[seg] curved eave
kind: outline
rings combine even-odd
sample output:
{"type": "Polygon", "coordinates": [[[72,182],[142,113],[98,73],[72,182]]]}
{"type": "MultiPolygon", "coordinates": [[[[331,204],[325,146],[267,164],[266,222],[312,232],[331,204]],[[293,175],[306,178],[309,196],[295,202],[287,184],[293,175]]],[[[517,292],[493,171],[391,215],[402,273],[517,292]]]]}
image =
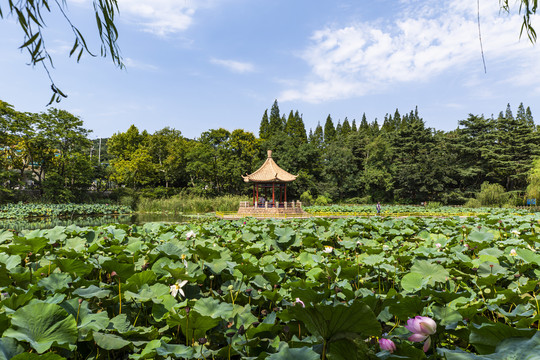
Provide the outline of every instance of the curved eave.
{"type": "Polygon", "coordinates": [[[295,180],[296,180],[297,176],[292,175],[295,177],[293,179],[285,180],[277,178],[271,179],[251,179],[249,175],[247,176],[242,176],[244,180],[244,182],[265,183],[289,183],[295,180]]]}

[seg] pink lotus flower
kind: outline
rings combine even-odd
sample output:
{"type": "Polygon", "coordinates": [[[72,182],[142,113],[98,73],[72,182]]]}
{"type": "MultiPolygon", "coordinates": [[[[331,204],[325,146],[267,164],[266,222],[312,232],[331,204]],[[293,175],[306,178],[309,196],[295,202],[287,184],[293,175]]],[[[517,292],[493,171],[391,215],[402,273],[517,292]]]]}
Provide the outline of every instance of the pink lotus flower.
{"type": "Polygon", "coordinates": [[[393,341],[389,339],[381,338],[379,341],[379,343],[381,350],[385,350],[390,352],[391,353],[396,350],[396,346],[393,341]]]}
{"type": "Polygon", "coordinates": [[[405,327],[406,328],[413,333],[408,339],[410,341],[417,342],[421,342],[426,340],[423,347],[424,352],[427,352],[431,344],[431,339],[430,335],[435,334],[437,326],[434,320],[428,317],[421,316],[417,316],[414,318],[408,319],[407,324],[405,327]]]}
{"type": "Polygon", "coordinates": [[[299,299],[301,298],[296,298],[294,303],[292,304],[294,305],[298,303],[302,305],[302,307],[306,308],[305,307],[305,305],[303,301],[301,300],[299,299]]]}

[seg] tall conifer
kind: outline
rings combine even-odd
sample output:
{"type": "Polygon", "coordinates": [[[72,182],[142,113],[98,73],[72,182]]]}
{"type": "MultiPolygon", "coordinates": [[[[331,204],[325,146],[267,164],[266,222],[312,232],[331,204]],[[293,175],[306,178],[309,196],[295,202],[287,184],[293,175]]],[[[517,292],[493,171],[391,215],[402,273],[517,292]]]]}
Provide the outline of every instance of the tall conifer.
{"type": "Polygon", "coordinates": [[[268,138],[269,123],[268,118],[268,110],[266,109],[264,113],[260,124],[259,133],[259,138],[263,140],[269,139],[268,138]]]}

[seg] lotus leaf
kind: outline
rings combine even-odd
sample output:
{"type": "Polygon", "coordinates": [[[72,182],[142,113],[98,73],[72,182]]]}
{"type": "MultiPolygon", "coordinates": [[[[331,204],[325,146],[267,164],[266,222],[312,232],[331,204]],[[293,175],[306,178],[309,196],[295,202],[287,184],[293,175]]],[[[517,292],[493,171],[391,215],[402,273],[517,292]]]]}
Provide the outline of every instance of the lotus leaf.
{"type": "Polygon", "coordinates": [[[40,354],[55,346],[65,347],[76,343],[78,336],[77,325],[74,318],[58,305],[54,304],[40,303],[33,303],[20,308],[12,314],[11,327],[4,332],[3,337],[15,338],[19,341],[23,341],[27,342],[40,354]]]}

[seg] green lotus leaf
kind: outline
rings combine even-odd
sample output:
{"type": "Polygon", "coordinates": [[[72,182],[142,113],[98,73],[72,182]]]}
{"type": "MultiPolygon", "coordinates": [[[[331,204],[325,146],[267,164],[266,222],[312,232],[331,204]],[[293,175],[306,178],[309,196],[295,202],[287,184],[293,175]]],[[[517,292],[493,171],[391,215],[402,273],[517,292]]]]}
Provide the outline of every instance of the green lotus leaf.
{"type": "Polygon", "coordinates": [[[48,245],[48,240],[43,237],[34,237],[30,238],[26,237],[14,237],[12,244],[9,248],[10,252],[14,254],[22,255],[26,256],[27,253],[31,252],[35,254],[48,245]]]}
{"type": "Polygon", "coordinates": [[[124,282],[135,273],[134,264],[121,263],[116,260],[108,260],[102,263],[102,268],[110,273],[114,271],[120,279],[120,280],[124,282]]]}
{"type": "Polygon", "coordinates": [[[274,233],[277,237],[277,242],[281,244],[286,245],[292,241],[294,241],[293,237],[295,237],[296,233],[291,227],[286,227],[282,228],[278,228],[274,230],[274,233]]]}
{"type": "Polygon", "coordinates": [[[93,332],[93,338],[96,343],[96,345],[103,349],[108,350],[116,350],[121,349],[132,344],[131,341],[126,340],[119,336],[118,335],[102,333],[98,332],[93,332]]]}
{"type": "Polygon", "coordinates": [[[71,274],[80,276],[84,276],[88,274],[93,270],[93,266],[80,260],[67,258],[65,259],[56,259],[55,262],[59,267],[61,271],[71,274]]]}
{"type": "Polygon", "coordinates": [[[156,354],[165,357],[172,355],[176,358],[182,358],[189,359],[193,358],[195,352],[194,348],[179,344],[168,344],[162,342],[161,346],[156,349],[156,354]]]}
{"type": "Polygon", "coordinates": [[[146,284],[151,284],[155,282],[157,277],[155,273],[151,270],[144,271],[138,272],[126,280],[126,286],[127,284],[126,290],[128,289],[136,291],[146,284]]]}
{"type": "Polygon", "coordinates": [[[495,351],[496,352],[481,356],[459,350],[439,349],[439,352],[443,354],[447,360],[532,360],[537,359],[540,352],[540,332],[535,332],[531,338],[518,338],[520,337],[506,339],[496,346],[495,351]]]}
{"type": "Polygon", "coordinates": [[[417,260],[411,268],[410,273],[416,273],[421,274],[428,279],[428,284],[433,285],[437,282],[446,282],[450,276],[449,272],[442,266],[425,260],[417,260]]]}
{"type": "Polygon", "coordinates": [[[8,242],[12,240],[14,236],[13,231],[4,230],[0,230],[0,244],[3,244],[4,242],[8,242]]]}
{"type": "Polygon", "coordinates": [[[421,289],[427,285],[429,281],[427,277],[422,274],[416,272],[412,272],[407,274],[403,277],[401,281],[401,285],[404,290],[408,292],[415,292],[421,289]]]}
{"type": "Polygon", "coordinates": [[[146,284],[142,285],[138,292],[134,293],[130,291],[126,291],[124,297],[125,295],[125,300],[130,301],[132,300],[140,302],[146,302],[151,301],[160,297],[164,295],[169,294],[170,290],[169,286],[159,283],[150,286],[146,284]]]}
{"type": "Polygon", "coordinates": [[[11,270],[18,266],[20,266],[21,262],[21,257],[18,255],[9,255],[4,253],[0,253],[0,263],[4,264],[7,270],[11,270]]]}
{"type": "Polygon", "coordinates": [[[61,292],[67,289],[69,286],[68,284],[72,282],[72,278],[69,274],[63,273],[54,273],[38,281],[38,285],[42,287],[52,293],[61,292]]]}
{"type": "Polygon", "coordinates": [[[471,331],[469,341],[476,349],[479,354],[489,354],[495,352],[497,347],[503,340],[516,337],[531,337],[538,332],[534,329],[518,329],[499,322],[495,323],[487,323],[479,325],[472,325],[470,328],[471,331]]]}
{"type": "Polygon", "coordinates": [[[314,267],[306,273],[306,277],[314,281],[318,280],[322,275],[320,275],[324,273],[324,270],[318,267],[314,267]]]}
{"type": "Polygon", "coordinates": [[[64,249],[78,253],[84,252],[85,248],[87,244],[87,240],[83,238],[79,237],[74,237],[66,240],[63,249],[64,249]]]}
{"type": "Polygon", "coordinates": [[[76,343],[78,336],[77,325],[74,318],[58,305],[54,304],[40,303],[33,303],[20,308],[12,314],[12,326],[3,333],[3,337],[8,337],[27,342],[40,354],[48,350],[53,346],[58,346],[65,347],[76,343]]]}
{"type": "Polygon", "coordinates": [[[54,353],[37,354],[33,353],[22,353],[11,358],[11,360],[66,360],[66,358],[54,353]]]}
{"type": "Polygon", "coordinates": [[[106,329],[114,330],[121,334],[127,333],[133,330],[133,327],[129,321],[127,315],[125,314],[120,314],[109,320],[109,324],[106,329]]]}
{"type": "Polygon", "coordinates": [[[528,249],[518,248],[516,251],[517,255],[524,261],[527,263],[536,264],[536,265],[540,265],[540,255],[539,255],[532,251],[528,249]]]}
{"type": "Polygon", "coordinates": [[[223,302],[215,298],[207,297],[198,300],[195,304],[193,309],[203,316],[209,316],[213,318],[220,318],[224,320],[229,320],[232,316],[233,309],[233,305],[229,303],[223,302]]]}
{"type": "Polygon", "coordinates": [[[171,258],[178,260],[182,259],[182,255],[186,255],[187,251],[186,249],[182,248],[171,242],[168,242],[163,244],[156,247],[156,250],[166,255],[171,258]]]}
{"type": "Polygon", "coordinates": [[[5,338],[0,338],[0,360],[10,360],[15,356],[24,352],[24,348],[13,338],[3,337],[5,338]]]}
{"type": "Polygon", "coordinates": [[[88,299],[95,297],[99,299],[103,299],[109,296],[111,292],[111,291],[106,289],[100,288],[94,285],[90,285],[89,287],[85,288],[79,288],[73,291],[73,295],[79,296],[83,298],[88,299]]]}
{"type": "Polygon", "coordinates": [[[117,240],[122,241],[123,241],[125,237],[127,234],[125,230],[112,226],[105,228],[107,230],[108,234],[108,235],[117,240]]]}
{"type": "Polygon", "coordinates": [[[287,343],[281,342],[277,353],[269,355],[266,359],[271,360],[288,360],[292,359],[299,360],[316,360],[320,359],[320,355],[314,351],[309,347],[305,346],[300,348],[289,348],[289,345],[287,343]]]}
{"type": "Polygon", "coordinates": [[[425,305],[422,302],[421,298],[418,296],[406,296],[398,295],[394,298],[389,299],[384,302],[384,305],[389,306],[390,313],[403,321],[422,313],[422,311],[425,305]]]}
{"type": "Polygon", "coordinates": [[[319,304],[314,307],[305,307],[295,306],[289,309],[292,318],[302,321],[311,334],[322,337],[326,341],[344,334],[352,333],[364,337],[381,335],[381,326],[372,310],[364,303],[360,301],[355,301],[352,305],[348,306],[343,304],[334,305],[325,305],[319,304]]]}
{"type": "Polygon", "coordinates": [[[189,343],[205,336],[207,331],[217,326],[221,320],[221,319],[208,316],[204,316],[193,310],[189,311],[189,317],[184,310],[179,314],[174,314],[167,319],[167,324],[172,327],[180,326],[182,332],[187,339],[189,343]]]}
{"type": "Polygon", "coordinates": [[[236,264],[229,261],[228,262],[226,258],[219,258],[221,259],[216,259],[210,262],[205,262],[205,266],[206,266],[211,270],[213,274],[219,274],[225,269],[228,267],[234,267],[236,264]]]}
{"type": "Polygon", "coordinates": [[[93,313],[89,307],[89,303],[86,301],[79,303],[79,299],[72,299],[63,302],[59,305],[76,319],[79,332],[79,338],[84,340],[90,331],[97,331],[105,329],[109,323],[107,312],[93,313]]]}
{"type": "Polygon", "coordinates": [[[482,231],[472,231],[469,235],[468,237],[469,241],[477,243],[484,243],[493,241],[494,237],[494,234],[490,232],[482,231]]]}

